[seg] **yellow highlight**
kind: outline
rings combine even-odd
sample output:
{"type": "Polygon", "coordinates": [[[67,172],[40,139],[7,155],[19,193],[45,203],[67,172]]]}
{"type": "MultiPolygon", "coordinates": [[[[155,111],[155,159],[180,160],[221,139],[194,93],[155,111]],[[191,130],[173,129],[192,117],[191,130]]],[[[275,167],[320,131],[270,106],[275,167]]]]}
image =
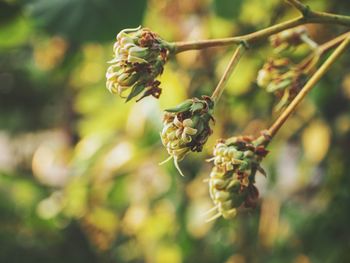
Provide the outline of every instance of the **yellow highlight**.
{"type": "Polygon", "coordinates": [[[330,144],[331,131],[327,124],[322,121],[315,121],[308,126],[304,131],[302,135],[302,140],[305,156],[308,160],[314,163],[318,163],[323,160],[328,151],[330,144]]]}
{"type": "Polygon", "coordinates": [[[162,246],[156,251],[155,260],[154,262],[157,263],[165,263],[163,262],[170,263],[178,263],[182,262],[182,260],[181,251],[179,247],[175,245],[169,245],[167,246],[162,246]]]}

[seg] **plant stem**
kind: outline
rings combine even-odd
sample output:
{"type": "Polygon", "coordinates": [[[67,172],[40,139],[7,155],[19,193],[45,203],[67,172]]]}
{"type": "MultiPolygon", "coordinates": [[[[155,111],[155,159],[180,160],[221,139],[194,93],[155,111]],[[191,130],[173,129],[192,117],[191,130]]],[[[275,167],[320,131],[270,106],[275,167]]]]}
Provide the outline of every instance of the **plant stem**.
{"type": "Polygon", "coordinates": [[[318,62],[321,56],[330,49],[342,42],[346,37],[350,36],[350,31],[343,34],[320,45],[315,49],[313,53],[306,57],[299,65],[299,67],[305,71],[305,73],[309,74],[310,72],[318,62]]]}
{"type": "Polygon", "coordinates": [[[269,129],[268,132],[271,137],[275,135],[285,122],[288,118],[295,110],[298,105],[311,90],[314,86],[328,70],[332,65],[345,50],[348,45],[349,45],[350,41],[350,36],[347,37],[336,49],[331,55],[322,65],[309,80],[298,94],[288,106],[284,111],[277,119],[269,129]]]}
{"type": "Polygon", "coordinates": [[[312,20],[313,23],[333,23],[348,26],[350,25],[350,16],[347,16],[329,13],[324,12],[320,12],[311,10],[309,6],[303,4],[298,0],[286,0],[287,2],[297,9],[301,13],[303,17],[307,18],[308,20],[312,20]]]}
{"type": "Polygon", "coordinates": [[[303,16],[307,16],[311,10],[310,9],[309,7],[301,3],[300,1],[296,0],[286,0],[286,2],[287,2],[297,9],[303,16]]]}
{"type": "Polygon", "coordinates": [[[229,38],[212,39],[206,40],[198,40],[190,41],[178,42],[172,43],[174,47],[174,52],[175,54],[186,51],[193,50],[198,50],[212,47],[227,46],[234,44],[238,44],[242,42],[243,38],[241,37],[233,37],[229,38]]]}
{"type": "Polygon", "coordinates": [[[182,42],[178,42],[174,43],[175,49],[174,51],[176,54],[185,51],[202,49],[211,47],[224,46],[235,44],[238,44],[244,42],[248,45],[254,44],[259,41],[264,39],[274,34],[279,32],[305,23],[305,18],[301,16],[299,17],[264,29],[263,29],[256,32],[240,36],[228,38],[217,39],[194,41],[182,42]]]}
{"type": "Polygon", "coordinates": [[[226,84],[228,80],[234,69],[238,63],[244,52],[246,48],[243,44],[240,44],[236,49],[234,53],[231,58],[229,63],[225,70],[225,71],[219,82],[212,95],[211,98],[213,100],[214,104],[216,104],[222,94],[226,84]]]}
{"type": "Polygon", "coordinates": [[[309,16],[310,17],[309,20],[313,22],[311,23],[328,23],[337,24],[345,26],[350,26],[350,17],[348,16],[322,12],[311,11],[310,9],[308,17],[309,16]]]}
{"type": "Polygon", "coordinates": [[[329,50],[331,48],[337,45],[341,42],[347,37],[350,37],[350,31],[349,31],[335,38],[330,40],[323,44],[319,46],[318,51],[319,49],[320,54],[322,54],[329,50]]]}
{"type": "Polygon", "coordinates": [[[329,13],[313,11],[303,4],[296,0],[286,0],[302,13],[302,15],[298,17],[261,30],[245,35],[227,38],[205,40],[193,41],[179,42],[171,43],[173,47],[173,53],[175,54],[186,51],[191,50],[195,50],[207,48],[212,47],[225,46],[234,44],[238,44],[243,42],[247,45],[253,45],[267,38],[272,35],[280,32],[284,30],[289,29],[301,25],[309,23],[334,24],[338,24],[348,26],[350,26],[350,16],[346,16],[329,13]]]}

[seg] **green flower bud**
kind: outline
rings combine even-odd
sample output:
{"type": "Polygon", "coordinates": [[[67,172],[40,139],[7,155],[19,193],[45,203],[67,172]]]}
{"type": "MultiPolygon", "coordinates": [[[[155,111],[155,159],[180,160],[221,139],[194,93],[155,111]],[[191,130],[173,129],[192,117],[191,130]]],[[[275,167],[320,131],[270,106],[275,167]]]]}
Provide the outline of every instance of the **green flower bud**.
{"type": "Polygon", "coordinates": [[[125,29],[118,33],[115,43],[113,47],[114,57],[109,63],[113,64],[108,69],[106,75],[107,82],[106,83],[107,88],[110,92],[119,94],[123,98],[125,92],[130,91],[126,97],[126,102],[139,95],[139,100],[147,96],[151,95],[158,98],[161,92],[159,86],[160,82],[155,79],[163,72],[163,69],[172,48],[170,44],[163,40],[153,32],[141,26],[133,29],[125,29]]]}
{"type": "Polygon", "coordinates": [[[182,161],[189,152],[200,152],[202,149],[212,131],[210,127],[210,120],[213,120],[212,113],[214,104],[210,97],[203,96],[202,99],[194,98],[186,101],[173,108],[165,110],[163,125],[163,129],[160,134],[163,145],[165,146],[170,156],[166,161],[167,161],[173,158],[176,167],[179,171],[181,175],[183,175],[178,165],[178,161],[182,161]]]}
{"type": "Polygon", "coordinates": [[[227,140],[221,140],[215,147],[213,152],[214,156],[210,160],[214,162],[214,166],[209,177],[209,192],[214,204],[214,208],[208,212],[216,211],[217,213],[207,221],[214,220],[221,216],[227,219],[231,219],[235,217],[237,213],[237,209],[243,205],[246,207],[254,207],[258,197],[258,191],[254,185],[256,172],[260,171],[264,174],[264,170],[260,167],[260,163],[267,153],[265,146],[269,140],[269,136],[264,135],[255,140],[251,137],[234,137],[227,140]]]}

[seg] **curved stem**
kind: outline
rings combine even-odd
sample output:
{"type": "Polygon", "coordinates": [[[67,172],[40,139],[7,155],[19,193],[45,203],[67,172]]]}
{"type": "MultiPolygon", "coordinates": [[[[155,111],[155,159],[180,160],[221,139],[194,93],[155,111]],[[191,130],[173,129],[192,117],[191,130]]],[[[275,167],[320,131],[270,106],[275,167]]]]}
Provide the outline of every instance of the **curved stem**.
{"type": "Polygon", "coordinates": [[[245,48],[244,44],[240,44],[236,49],[234,53],[231,58],[230,62],[226,68],[224,73],[220,80],[211,97],[212,101],[213,99],[214,104],[216,104],[222,94],[226,84],[228,80],[234,69],[238,63],[244,52],[246,48],[245,48]]]}
{"type": "Polygon", "coordinates": [[[328,70],[332,65],[345,50],[350,42],[350,36],[347,37],[336,49],[331,55],[322,65],[309,80],[298,94],[288,106],[285,110],[277,119],[269,129],[268,132],[271,137],[275,135],[285,122],[288,118],[295,110],[298,105],[311,90],[314,86],[328,70]]]}

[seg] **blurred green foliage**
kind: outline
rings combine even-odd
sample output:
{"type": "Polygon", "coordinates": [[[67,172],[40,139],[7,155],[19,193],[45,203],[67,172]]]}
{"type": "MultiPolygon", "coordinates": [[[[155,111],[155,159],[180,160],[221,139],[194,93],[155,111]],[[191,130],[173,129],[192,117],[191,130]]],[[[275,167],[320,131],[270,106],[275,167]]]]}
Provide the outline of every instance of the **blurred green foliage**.
{"type": "Polygon", "coordinates": [[[100,0],[98,1],[84,0],[64,1],[58,0],[51,1],[41,0],[24,0],[25,7],[34,19],[34,24],[45,29],[52,34],[62,35],[72,42],[77,43],[83,43],[89,41],[106,41],[110,40],[112,35],[124,28],[124,25],[129,25],[136,26],[141,23],[144,10],[146,6],[146,0],[135,0],[131,3],[124,1],[118,1],[100,0]]]}
{"type": "MultiPolygon", "coordinates": [[[[231,49],[211,49],[180,54],[167,64],[161,77],[163,93],[160,99],[147,98],[138,103],[128,103],[108,93],[105,87],[106,61],[111,60],[113,40],[118,30],[143,24],[170,41],[222,37],[248,33],[294,16],[296,12],[279,1],[246,0],[242,1],[207,0],[181,1],[90,1],[84,0],[57,1],[32,0],[24,1],[9,0],[0,2],[0,262],[228,262],[233,263],[256,262],[350,262],[349,192],[350,178],[347,171],[350,161],[350,56],[348,51],[322,80],[281,131],[269,148],[271,152],[263,163],[269,177],[258,177],[261,201],[256,210],[241,213],[235,220],[206,223],[204,212],[212,206],[204,180],[212,168],[205,162],[218,138],[242,134],[256,134],[267,127],[276,116],[271,113],[276,100],[255,85],[256,72],[273,53],[267,44],[249,51],[229,81],[226,91],[215,113],[216,121],[213,134],[202,153],[190,155],[180,164],[187,177],[181,178],[172,164],[157,165],[167,157],[159,138],[163,109],[171,107],[189,97],[210,94],[217,83],[230,56],[231,49]]],[[[310,35],[321,44],[347,29],[337,26],[308,25],[310,35]]],[[[350,14],[350,5],[345,1],[310,1],[310,6],[319,10],[350,14]]],[[[296,51],[301,57],[306,50],[301,49],[296,51]]]]}

